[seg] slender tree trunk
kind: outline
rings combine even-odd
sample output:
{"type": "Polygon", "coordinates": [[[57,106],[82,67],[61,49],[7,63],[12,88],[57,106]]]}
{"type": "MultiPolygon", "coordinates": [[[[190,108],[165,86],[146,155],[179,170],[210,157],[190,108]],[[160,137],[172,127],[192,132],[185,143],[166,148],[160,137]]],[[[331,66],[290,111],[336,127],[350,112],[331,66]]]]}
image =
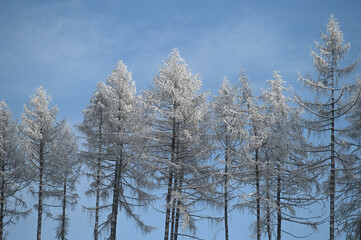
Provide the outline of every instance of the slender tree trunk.
{"type": "Polygon", "coordinates": [[[260,240],[261,238],[261,223],[260,204],[260,186],[259,167],[259,162],[258,149],[256,149],[255,152],[256,171],[256,210],[257,221],[256,228],[257,240],[260,240]]]}
{"type": "Polygon", "coordinates": [[[266,196],[267,200],[266,205],[266,210],[267,214],[266,216],[267,228],[268,240],[270,240],[272,239],[271,228],[271,221],[270,204],[269,205],[270,197],[270,187],[269,178],[266,179],[267,191],[266,196]]]}
{"type": "Polygon", "coordinates": [[[116,232],[117,220],[119,201],[119,184],[121,167],[122,157],[122,148],[121,146],[120,153],[120,157],[116,159],[114,176],[113,187],[113,199],[112,206],[111,221],[110,226],[111,224],[111,231],[110,235],[109,240],[115,240],[116,238],[116,232]]]}
{"type": "Polygon", "coordinates": [[[39,181],[38,200],[38,211],[37,236],[37,240],[41,240],[42,221],[43,205],[43,179],[44,159],[44,144],[43,140],[41,140],[40,145],[39,164],[39,181]]]}
{"type": "MultiPolygon", "coordinates": [[[[174,240],[174,234],[175,224],[175,220],[177,208],[177,203],[176,199],[173,199],[172,205],[171,220],[171,227],[170,240],[174,240]]],[[[178,178],[177,177],[177,171],[175,171],[174,174],[175,176],[173,186],[173,190],[176,191],[177,191],[178,178]]]]}
{"type": "Polygon", "coordinates": [[[168,185],[168,189],[166,199],[166,212],[165,225],[164,240],[168,240],[169,238],[169,227],[170,213],[171,209],[170,205],[171,199],[171,193],[172,189],[173,175],[171,168],[169,171],[168,185]]]}
{"type": "Polygon", "coordinates": [[[66,224],[66,214],[67,196],[67,176],[65,176],[63,184],[63,200],[62,207],[61,230],[60,236],[62,240],[65,240],[66,224]]]}
{"type": "MultiPolygon", "coordinates": [[[[169,229],[170,222],[171,202],[171,197],[173,180],[174,176],[173,175],[173,171],[172,166],[170,166],[168,182],[168,189],[166,199],[166,212],[165,225],[164,240],[168,240],[169,238],[169,229]]],[[[174,163],[175,158],[176,144],[176,122],[174,118],[173,120],[173,129],[172,133],[171,152],[171,163],[174,163]]]]}
{"type": "Polygon", "coordinates": [[[335,66],[334,61],[332,61],[332,82],[331,103],[332,101],[331,110],[331,150],[330,181],[330,187],[329,185],[330,191],[330,240],[334,240],[334,216],[335,194],[335,185],[336,187],[335,180],[335,119],[334,121],[335,113],[335,105],[334,100],[335,102],[334,93],[334,73],[333,66],[335,66]]]}
{"type": "MultiPolygon", "coordinates": [[[[4,230],[4,219],[5,211],[4,213],[5,207],[5,180],[3,176],[2,178],[1,185],[1,189],[0,206],[0,240],[3,240],[4,230]]],[[[1,168],[3,173],[5,173],[5,162],[4,164],[5,159],[2,159],[1,164],[2,164],[1,168]]]]}
{"type": "Polygon", "coordinates": [[[98,240],[98,236],[99,220],[99,214],[100,196],[100,171],[101,159],[99,156],[98,161],[97,167],[96,184],[96,196],[95,213],[95,217],[94,230],[93,234],[94,236],[94,240],[98,240]]]}
{"type": "Polygon", "coordinates": [[[225,176],[224,183],[224,216],[225,236],[225,240],[227,240],[229,239],[228,222],[228,163],[229,145],[228,136],[226,136],[226,140],[225,159],[225,167],[224,172],[225,176]]]}
{"type": "MultiPolygon", "coordinates": [[[[177,240],[178,236],[179,228],[180,210],[179,206],[181,206],[181,203],[182,205],[180,198],[177,202],[177,208],[175,222],[175,223],[174,240],[177,240]]],[[[179,182],[178,187],[178,191],[180,192],[182,191],[183,177],[183,171],[181,171],[180,181],[179,182]]]]}
{"type": "MultiPolygon", "coordinates": [[[[99,230],[99,216],[100,196],[100,186],[101,172],[102,152],[102,128],[103,120],[101,116],[100,122],[98,128],[99,135],[98,140],[98,153],[96,169],[96,195],[95,214],[95,218],[93,234],[94,236],[94,240],[98,240],[99,230]]],[[[102,117],[102,113],[101,111],[101,115],[102,117]]]]}
{"type": "Polygon", "coordinates": [[[277,240],[281,240],[282,219],[281,204],[281,179],[279,171],[280,171],[280,167],[278,165],[277,187],[277,240]]]}

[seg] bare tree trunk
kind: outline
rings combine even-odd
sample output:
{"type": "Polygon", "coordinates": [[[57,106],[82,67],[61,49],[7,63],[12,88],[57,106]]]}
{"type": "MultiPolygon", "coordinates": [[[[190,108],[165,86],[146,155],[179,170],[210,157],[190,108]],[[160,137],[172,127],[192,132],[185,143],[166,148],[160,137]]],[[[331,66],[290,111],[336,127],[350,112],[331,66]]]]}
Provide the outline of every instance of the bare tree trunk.
{"type": "MultiPolygon", "coordinates": [[[[175,224],[175,220],[177,208],[177,203],[176,199],[173,199],[172,205],[171,222],[171,227],[170,240],[174,240],[174,234],[175,224]]],[[[177,187],[178,181],[177,177],[177,173],[176,170],[174,174],[175,176],[173,186],[173,190],[176,191],[177,191],[177,187]]]]}
{"type": "Polygon", "coordinates": [[[268,240],[270,240],[272,239],[271,228],[271,222],[270,203],[269,205],[270,197],[270,186],[269,179],[268,177],[266,181],[267,188],[266,199],[267,197],[266,208],[267,215],[266,216],[267,228],[268,240]]]}
{"type": "Polygon", "coordinates": [[[94,240],[98,240],[99,230],[99,216],[100,196],[100,181],[101,175],[100,177],[101,172],[102,152],[102,128],[103,120],[101,117],[98,129],[99,133],[99,137],[98,142],[99,143],[98,148],[98,153],[96,171],[96,195],[95,214],[95,219],[93,235],[94,235],[94,240]]]}
{"type": "Polygon", "coordinates": [[[113,199],[112,206],[111,221],[110,226],[111,224],[111,231],[110,235],[109,240],[115,240],[116,238],[117,217],[118,213],[119,203],[119,185],[121,168],[122,156],[122,149],[120,149],[120,157],[116,159],[114,174],[113,189],[113,199]]]}
{"type": "MultiPolygon", "coordinates": [[[[168,240],[169,238],[169,227],[170,223],[171,201],[171,197],[173,180],[174,176],[173,175],[173,171],[172,166],[170,166],[168,182],[168,189],[166,199],[166,204],[167,202],[166,208],[167,206],[166,212],[165,225],[164,240],[168,240]]],[[[172,134],[171,153],[171,163],[174,163],[175,158],[176,144],[176,122],[174,118],[173,120],[173,130],[172,134]]]]}
{"type": "MultiPolygon", "coordinates": [[[[180,199],[179,201],[178,199],[177,204],[177,208],[175,222],[175,223],[174,240],[177,240],[178,236],[179,229],[179,225],[180,211],[179,206],[182,204],[180,199]]],[[[179,182],[178,187],[178,191],[182,192],[183,176],[183,171],[181,171],[180,181],[179,182]]]]}
{"type": "Polygon", "coordinates": [[[165,225],[164,240],[168,240],[169,238],[169,224],[170,216],[171,206],[170,208],[171,196],[172,187],[173,177],[172,171],[171,168],[169,172],[168,185],[168,190],[166,198],[166,208],[167,206],[166,212],[165,225]]]}
{"type": "Polygon", "coordinates": [[[40,143],[39,164],[39,181],[38,200],[38,214],[37,233],[37,240],[41,240],[42,221],[43,205],[43,178],[44,158],[44,143],[42,139],[40,143]]]}
{"type": "Polygon", "coordinates": [[[60,236],[62,240],[65,240],[66,224],[66,207],[67,201],[66,197],[67,189],[67,177],[65,176],[63,184],[63,200],[62,207],[61,230],[60,236]]]}
{"type": "Polygon", "coordinates": [[[333,68],[335,65],[333,60],[332,62],[332,87],[331,104],[332,102],[331,109],[331,151],[330,180],[330,184],[329,188],[330,192],[330,240],[334,240],[334,216],[335,196],[335,185],[336,187],[335,180],[335,121],[334,119],[335,115],[335,111],[334,84],[334,72],[333,68]]]}
{"type": "Polygon", "coordinates": [[[100,196],[100,163],[101,159],[99,157],[98,160],[97,170],[96,183],[96,196],[95,213],[95,220],[93,236],[94,234],[94,240],[98,240],[98,236],[99,220],[99,214],[100,196]]]}
{"type": "Polygon", "coordinates": [[[260,186],[259,167],[259,162],[258,149],[256,149],[255,152],[256,171],[256,210],[257,221],[256,228],[257,240],[260,240],[261,238],[261,223],[260,204],[260,186]]]}
{"type": "Polygon", "coordinates": [[[225,159],[225,167],[224,172],[225,176],[224,191],[224,216],[225,222],[224,220],[225,230],[225,240],[227,240],[229,239],[228,222],[228,163],[229,145],[228,136],[226,136],[226,140],[225,159]]]}
{"type": "MultiPolygon", "coordinates": [[[[4,230],[4,219],[5,211],[4,213],[5,207],[5,180],[3,176],[2,178],[1,185],[1,189],[0,206],[0,240],[3,240],[4,230]]],[[[1,164],[2,164],[1,167],[3,173],[5,173],[5,162],[4,164],[5,159],[2,159],[1,164]]]]}
{"type": "Polygon", "coordinates": [[[280,167],[278,165],[277,187],[277,240],[281,240],[282,219],[281,204],[281,179],[279,171],[280,171],[280,167]]]}

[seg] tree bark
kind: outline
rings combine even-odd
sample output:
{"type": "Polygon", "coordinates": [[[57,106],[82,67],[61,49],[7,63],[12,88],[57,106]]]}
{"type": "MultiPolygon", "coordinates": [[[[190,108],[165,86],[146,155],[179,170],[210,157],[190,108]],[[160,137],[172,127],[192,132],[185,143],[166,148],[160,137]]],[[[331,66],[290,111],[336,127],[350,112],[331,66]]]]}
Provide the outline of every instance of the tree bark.
{"type": "MultiPolygon", "coordinates": [[[[180,211],[179,206],[182,204],[180,198],[177,202],[177,208],[175,220],[175,225],[174,236],[174,240],[177,240],[178,236],[179,229],[179,225],[180,211]]],[[[181,171],[180,181],[179,182],[178,187],[178,191],[180,192],[182,191],[183,177],[183,172],[181,171]]]]}
{"type": "Polygon", "coordinates": [[[281,204],[281,179],[279,171],[280,171],[280,167],[278,165],[277,187],[277,240],[281,240],[282,219],[281,204]]]}
{"type": "Polygon", "coordinates": [[[40,141],[39,162],[39,184],[38,189],[39,187],[38,194],[38,206],[37,233],[37,240],[41,240],[42,221],[43,205],[43,178],[44,158],[44,144],[43,140],[40,141]]]}
{"type": "Polygon", "coordinates": [[[62,240],[65,240],[66,224],[66,212],[67,196],[66,197],[67,191],[67,177],[65,176],[63,184],[63,199],[62,208],[61,231],[60,236],[62,240]]]}
{"type": "MultiPolygon", "coordinates": [[[[272,239],[271,228],[271,220],[270,203],[269,205],[270,197],[270,185],[268,177],[266,181],[267,186],[267,190],[266,197],[267,198],[266,207],[267,217],[266,215],[267,228],[268,240],[270,240],[272,239]]],[[[268,167],[270,167],[269,165],[268,167]]]]}
{"type": "MultiPolygon", "coordinates": [[[[1,185],[1,189],[0,206],[0,240],[3,240],[4,231],[4,227],[5,203],[5,180],[3,176],[2,178],[1,185]]],[[[5,173],[5,159],[1,159],[1,168],[3,173],[5,173]]]]}
{"type": "Polygon", "coordinates": [[[117,217],[118,213],[119,203],[119,185],[121,168],[122,156],[122,147],[121,145],[120,153],[120,157],[116,159],[116,163],[115,168],[113,186],[113,200],[112,204],[111,223],[111,231],[110,235],[109,240],[115,240],[116,238],[117,217]]]}
{"type": "Polygon", "coordinates": [[[261,238],[261,223],[260,204],[260,188],[259,169],[259,162],[258,149],[256,149],[255,152],[256,173],[256,211],[257,220],[256,227],[257,240],[260,240],[261,238]]]}
{"type": "Polygon", "coordinates": [[[330,193],[330,240],[334,240],[334,221],[335,190],[335,185],[336,187],[335,180],[335,119],[334,121],[335,113],[335,108],[334,87],[334,69],[335,63],[334,65],[334,60],[332,60],[332,69],[331,82],[332,86],[331,99],[332,104],[331,107],[331,154],[330,175],[330,187],[329,185],[330,193]]]}
{"type": "Polygon", "coordinates": [[[224,172],[225,176],[224,183],[224,216],[225,222],[224,220],[225,232],[225,240],[227,240],[229,239],[228,222],[228,171],[229,145],[228,136],[226,136],[226,140],[225,159],[225,167],[224,172]]]}
{"type": "MultiPolygon", "coordinates": [[[[164,240],[168,240],[169,238],[169,227],[170,223],[171,201],[171,197],[173,181],[174,176],[173,175],[173,170],[171,165],[170,167],[168,181],[168,189],[166,199],[166,212],[165,225],[164,240]]],[[[177,120],[173,119],[173,129],[172,133],[171,152],[171,164],[173,164],[175,159],[176,141],[176,121],[177,120]]]]}

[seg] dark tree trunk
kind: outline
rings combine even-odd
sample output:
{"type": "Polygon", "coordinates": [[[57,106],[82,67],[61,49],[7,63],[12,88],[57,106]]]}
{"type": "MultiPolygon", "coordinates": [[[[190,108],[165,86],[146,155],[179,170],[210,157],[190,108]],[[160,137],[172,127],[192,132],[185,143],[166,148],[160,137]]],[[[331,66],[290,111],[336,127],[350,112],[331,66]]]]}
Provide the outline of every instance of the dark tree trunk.
{"type": "MultiPolygon", "coordinates": [[[[281,180],[280,173],[278,173],[277,180],[277,240],[281,240],[281,237],[282,221],[281,202],[281,180]]],[[[278,171],[280,171],[280,169],[278,166],[278,171]]]]}
{"type": "Polygon", "coordinates": [[[44,143],[42,139],[40,143],[39,160],[39,181],[38,200],[38,206],[37,233],[37,240],[41,240],[42,221],[43,205],[43,179],[44,159],[44,143]]]}
{"type": "MultiPolygon", "coordinates": [[[[271,216],[269,200],[270,200],[270,185],[268,177],[267,180],[267,191],[266,196],[267,200],[266,205],[266,210],[267,214],[266,216],[267,230],[268,240],[272,240],[271,227],[271,216]]],[[[269,165],[268,167],[270,167],[269,165]]]]}
{"type": "Polygon", "coordinates": [[[61,227],[61,231],[60,236],[62,240],[65,240],[66,226],[66,214],[67,196],[67,176],[65,176],[63,184],[63,197],[62,210],[61,227]]]}
{"type": "Polygon", "coordinates": [[[228,222],[228,171],[229,145],[228,137],[226,135],[226,140],[225,159],[225,167],[224,172],[225,176],[224,183],[224,217],[225,235],[225,240],[227,240],[229,239],[228,222]]]}
{"type": "Polygon", "coordinates": [[[256,214],[257,218],[256,229],[257,240],[260,240],[261,238],[261,222],[260,203],[260,187],[259,168],[259,162],[258,149],[256,149],[255,152],[256,174],[256,206],[256,214]]]}
{"type": "Polygon", "coordinates": [[[111,223],[111,231],[110,235],[109,240],[115,240],[116,238],[117,217],[118,213],[119,203],[119,192],[120,190],[119,185],[121,169],[122,155],[122,147],[121,145],[120,154],[120,158],[116,158],[113,186],[113,200],[112,204],[111,223]]]}
{"type": "MultiPolygon", "coordinates": [[[[1,186],[0,207],[0,240],[3,240],[4,231],[4,227],[5,205],[5,181],[4,177],[2,177],[1,186]]],[[[1,162],[2,165],[1,166],[2,172],[5,173],[5,162],[4,164],[5,159],[2,159],[1,162]]]]}
{"type": "MultiPolygon", "coordinates": [[[[174,234],[175,224],[175,220],[177,208],[177,203],[176,199],[173,199],[172,205],[171,220],[171,227],[170,240],[174,240],[174,234]]],[[[176,170],[174,174],[175,176],[173,186],[172,190],[177,191],[177,186],[178,183],[177,174],[176,170]]]]}
{"type": "MultiPolygon", "coordinates": [[[[182,203],[179,199],[177,202],[177,208],[175,222],[175,223],[174,240],[177,240],[178,237],[179,227],[180,212],[179,205],[180,207],[182,203]]],[[[178,191],[180,192],[182,191],[182,187],[183,181],[182,182],[183,174],[181,171],[180,181],[178,185],[178,191]]]]}
{"type": "Polygon", "coordinates": [[[334,68],[335,64],[333,59],[332,62],[332,68],[331,73],[332,71],[331,80],[332,87],[331,98],[331,104],[332,102],[331,109],[331,154],[330,175],[330,187],[329,185],[330,193],[330,240],[334,240],[334,222],[335,222],[334,218],[335,196],[335,186],[336,188],[335,179],[335,108],[334,87],[335,86],[334,79],[334,68]]]}
{"type": "MultiPolygon", "coordinates": [[[[168,240],[169,238],[170,217],[171,210],[172,188],[174,175],[173,177],[173,170],[171,165],[170,167],[168,181],[168,187],[166,199],[166,205],[167,209],[166,210],[165,227],[164,236],[164,240],[168,240]]],[[[171,163],[174,163],[175,159],[176,143],[176,122],[174,118],[173,120],[173,129],[172,133],[171,152],[171,163]]]]}

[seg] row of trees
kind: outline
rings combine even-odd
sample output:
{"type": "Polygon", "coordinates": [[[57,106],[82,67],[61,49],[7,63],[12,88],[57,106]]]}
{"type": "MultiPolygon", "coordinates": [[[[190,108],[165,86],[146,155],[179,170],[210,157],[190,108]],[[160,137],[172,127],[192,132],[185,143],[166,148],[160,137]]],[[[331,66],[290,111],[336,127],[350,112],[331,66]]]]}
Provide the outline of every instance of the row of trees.
{"type": "Polygon", "coordinates": [[[351,46],[345,43],[336,19],[331,15],[327,27],[327,33],[322,35],[323,43],[315,43],[320,53],[311,52],[318,75],[317,79],[300,76],[300,80],[317,93],[315,100],[308,101],[292,93],[279,73],[275,72],[272,80],[268,81],[269,87],[258,96],[254,96],[250,81],[242,70],[236,86],[224,79],[217,96],[209,103],[207,93],[200,93],[201,81],[199,76],[192,73],[176,49],[171,52],[169,58],[159,70],[150,89],[137,95],[134,82],[124,63],[120,61],[105,83],[99,83],[83,113],[83,120],[77,127],[83,138],[83,147],[78,151],[76,139],[64,121],[56,122],[57,109],[49,106],[50,96],[40,87],[25,107],[20,126],[11,120],[11,114],[4,101],[0,105],[1,189],[0,196],[0,235],[3,240],[5,226],[28,214],[25,202],[21,198],[22,189],[29,189],[39,202],[36,206],[38,214],[37,240],[41,240],[41,227],[43,212],[59,222],[57,237],[66,240],[68,221],[67,215],[68,208],[76,205],[78,197],[75,188],[79,175],[82,162],[89,181],[88,196],[94,198],[94,205],[85,207],[94,219],[93,232],[94,240],[107,233],[110,240],[116,240],[118,213],[121,208],[145,234],[153,229],[143,221],[136,212],[160,199],[151,192],[163,193],[164,201],[164,240],[174,240],[187,237],[196,239],[197,220],[206,219],[224,223],[225,240],[229,240],[228,216],[232,211],[247,209],[255,215],[255,221],[250,226],[257,240],[263,238],[280,240],[283,234],[295,235],[283,227],[285,222],[310,226],[312,230],[325,221],[330,222],[330,240],[334,240],[336,233],[345,233],[350,240],[361,236],[359,135],[361,119],[360,84],[358,80],[348,85],[339,86],[339,80],[348,75],[357,67],[358,60],[348,67],[340,68],[339,63],[351,46]],[[311,210],[315,205],[328,206],[329,214],[313,215],[311,210]],[[216,216],[210,210],[202,211],[207,205],[223,209],[223,216],[216,216]],[[318,136],[313,142],[307,140],[305,130],[318,136]],[[61,209],[59,216],[53,216],[52,206],[61,209]],[[49,204],[50,197],[60,204],[49,204]]]}

